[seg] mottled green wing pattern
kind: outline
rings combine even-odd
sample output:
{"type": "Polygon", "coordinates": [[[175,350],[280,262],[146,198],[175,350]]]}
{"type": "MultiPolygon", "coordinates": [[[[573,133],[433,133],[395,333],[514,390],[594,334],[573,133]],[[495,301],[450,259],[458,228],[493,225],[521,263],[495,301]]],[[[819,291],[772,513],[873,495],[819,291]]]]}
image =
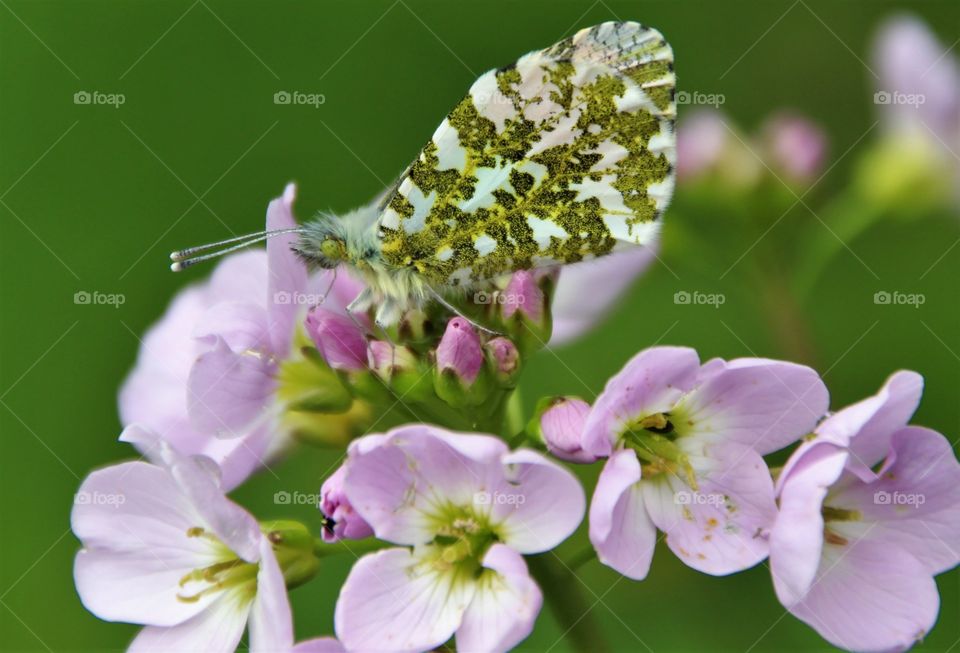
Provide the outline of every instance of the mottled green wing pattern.
{"type": "Polygon", "coordinates": [[[514,65],[485,73],[442,123],[384,204],[379,224],[383,259],[390,265],[415,268],[429,282],[444,286],[466,286],[515,270],[569,263],[609,253],[620,246],[652,244],[673,189],[675,156],[673,52],[659,32],[636,23],[607,23],[583,30],[545,50],[528,53],[514,65]]]}

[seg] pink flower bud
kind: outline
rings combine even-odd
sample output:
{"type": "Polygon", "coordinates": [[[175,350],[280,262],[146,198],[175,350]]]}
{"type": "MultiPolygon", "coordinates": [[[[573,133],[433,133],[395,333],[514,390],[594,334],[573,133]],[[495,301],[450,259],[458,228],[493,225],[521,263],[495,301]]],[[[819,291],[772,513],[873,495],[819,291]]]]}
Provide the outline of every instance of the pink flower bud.
{"type": "Polygon", "coordinates": [[[438,368],[442,371],[452,369],[455,373],[465,384],[470,385],[476,380],[483,362],[483,356],[479,337],[475,329],[466,319],[458,317],[449,321],[445,332],[436,350],[436,360],[438,368]]]}
{"type": "Polygon", "coordinates": [[[308,314],[306,320],[306,330],[328,364],[334,369],[357,370],[367,368],[367,344],[364,335],[360,329],[349,317],[320,308],[314,308],[308,314]]]}
{"type": "Polygon", "coordinates": [[[795,179],[810,179],[820,171],[824,162],[827,149],[826,137],[820,128],[805,118],[794,115],[785,114],[776,117],[767,123],[765,130],[770,155],[779,168],[795,179]]]}
{"type": "Polygon", "coordinates": [[[344,539],[362,539],[373,535],[373,529],[354,510],[348,500],[344,491],[344,484],[346,476],[346,465],[338,468],[321,486],[320,509],[327,521],[321,535],[324,541],[331,543],[344,539]]]}
{"type": "Polygon", "coordinates": [[[522,270],[514,273],[503,293],[504,298],[503,305],[503,317],[509,318],[518,311],[525,315],[535,324],[541,323],[544,315],[544,295],[538,283],[538,277],[533,271],[522,270]]]}
{"type": "Polygon", "coordinates": [[[417,363],[415,356],[411,350],[405,346],[395,347],[389,342],[374,340],[369,343],[369,367],[383,376],[390,376],[390,373],[414,369],[417,363]]]}
{"type": "Polygon", "coordinates": [[[485,346],[492,356],[496,366],[496,372],[501,378],[512,376],[517,370],[519,366],[519,353],[513,342],[504,337],[498,337],[489,341],[485,346]]]}
{"type": "Polygon", "coordinates": [[[578,398],[560,398],[540,416],[540,426],[543,439],[549,451],[555,456],[561,459],[577,463],[593,463],[597,458],[582,449],[582,437],[586,420],[590,410],[590,404],[578,398]]]}
{"type": "Polygon", "coordinates": [[[706,172],[717,164],[727,146],[730,133],[724,125],[722,114],[716,111],[704,109],[689,114],[681,123],[677,131],[677,175],[682,180],[693,178],[706,172]]]}

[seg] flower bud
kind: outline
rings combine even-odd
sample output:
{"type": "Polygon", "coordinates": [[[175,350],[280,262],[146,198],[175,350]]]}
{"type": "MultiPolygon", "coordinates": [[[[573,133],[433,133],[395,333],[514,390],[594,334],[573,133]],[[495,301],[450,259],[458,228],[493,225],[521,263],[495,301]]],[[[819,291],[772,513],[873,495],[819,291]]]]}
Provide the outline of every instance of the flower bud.
{"type": "Polygon", "coordinates": [[[410,349],[404,346],[395,347],[390,342],[374,340],[369,343],[369,367],[383,378],[388,380],[395,374],[415,369],[417,365],[416,357],[410,349]]]}
{"type": "Polygon", "coordinates": [[[342,465],[322,484],[320,502],[320,509],[326,520],[322,533],[322,537],[325,542],[331,543],[344,539],[362,539],[373,535],[373,530],[354,510],[347,498],[344,489],[344,483],[346,479],[346,465],[342,465]]]}
{"type": "Polygon", "coordinates": [[[503,382],[510,380],[515,376],[520,366],[520,355],[515,345],[508,339],[504,337],[498,337],[489,341],[484,347],[492,360],[497,379],[503,382]]]}
{"type": "Polygon", "coordinates": [[[700,110],[692,113],[681,123],[681,128],[677,130],[677,175],[682,182],[701,175],[713,169],[718,163],[727,146],[730,135],[718,111],[700,110]]]}
{"type": "Polygon", "coordinates": [[[465,318],[457,317],[450,320],[436,351],[436,361],[438,369],[441,373],[451,370],[462,383],[467,386],[471,385],[476,379],[483,363],[483,356],[479,336],[473,326],[465,318]]]}
{"type": "Polygon", "coordinates": [[[524,315],[534,324],[541,324],[545,313],[545,301],[544,294],[539,285],[537,277],[533,271],[523,270],[514,273],[503,293],[505,299],[502,310],[504,318],[510,319],[517,311],[524,315]]]}
{"type": "Polygon", "coordinates": [[[558,397],[549,401],[539,416],[540,434],[550,453],[563,460],[578,463],[593,463],[597,458],[584,450],[581,445],[585,422],[590,410],[590,405],[581,399],[573,397],[558,397]]]}
{"type": "Polygon", "coordinates": [[[810,180],[822,169],[827,149],[826,137],[820,128],[805,118],[795,115],[785,114],[776,117],[769,121],[764,129],[767,147],[771,160],[790,178],[796,180],[810,180]]]}
{"type": "Polygon", "coordinates": [[[320,308],[314,308],[307,314],[306,327],[308,333],[328,364],[334,369],[357,370],[367,368],[367,342],[361,330],[349,317],[320,308]]]}

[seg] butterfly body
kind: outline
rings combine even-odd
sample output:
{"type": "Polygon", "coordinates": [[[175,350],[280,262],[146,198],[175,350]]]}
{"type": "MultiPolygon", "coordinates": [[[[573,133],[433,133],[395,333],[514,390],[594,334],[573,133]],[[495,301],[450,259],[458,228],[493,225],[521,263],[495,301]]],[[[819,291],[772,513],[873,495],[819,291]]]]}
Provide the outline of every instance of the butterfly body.
{"type": "Polygon", "coordinates": [[[513,271],[575,263],[633,246],[653,244],[673,189],[675,160],[673,51],[658,32],[635,23],[609,23],[585,29],[545,50],[530,52],[513,65],[483,74],[439,126],[418,157],[381,200],[341,217],[325,214],[302,228],[296,249],[307,262],[329,269],[343,262],[358,273],[369,286],[350,309],[365,310],[376,303],[378,324],[394,324],[405,310],[452,292],[470,290],[513,271]]]}

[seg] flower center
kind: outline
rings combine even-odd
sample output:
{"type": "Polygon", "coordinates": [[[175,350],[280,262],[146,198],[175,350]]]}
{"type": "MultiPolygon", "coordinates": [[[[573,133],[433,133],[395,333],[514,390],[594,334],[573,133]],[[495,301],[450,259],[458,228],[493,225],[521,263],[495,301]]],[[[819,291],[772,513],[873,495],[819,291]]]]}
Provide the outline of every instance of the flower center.
{"type": "Polygon", "coordinates": [[[471,508],[448,508],[442,516],[438,516],[437,534],[432,544],[433,552],[429,559],[437,570],[462,574],[464,578],[476,578],[482,570],[482,560],[490,546],[501,539],[485,516],[476,514],[471,508]]]}
{"type": "Polygon", "coordinates": [[[687,455],[676,442],[680,435],[675,428],[669,413],[657,413],[641,417],[627,424],[621,435],[621,439],[625,446],[634,450],[641,462],[642,473],[645,478],[651,478],[663,474],[682,475],[683,480],[694,490],[698,488],[695,474],[687,455]]]}
{"type": "Polygon", "coordinates": [[[194,527],[187,530],[187,537],[206,539],[210,544],[218,561],[206,567],[195,569],[182,577],[179,582],[180,590],[177,595],[178,600],[187,603],[193,603],[205,596],[230,588],[248,585],[251,593],[256,591],[257,564],[247,562],[239,558],[213,534],[200,527],[194,527]]]}
{"type": "Polygon", "coordinates": [[[860,511],[835,507],[824,505],[820,511],[824,520],[824,539],[827,543],[840,546],[848,545],[849,541],[848,538],[838,533],[836,528],[830,525],[831,522],[841,524],[844,522],[853,522],[862,520],[862,515],[860,511]]]}

